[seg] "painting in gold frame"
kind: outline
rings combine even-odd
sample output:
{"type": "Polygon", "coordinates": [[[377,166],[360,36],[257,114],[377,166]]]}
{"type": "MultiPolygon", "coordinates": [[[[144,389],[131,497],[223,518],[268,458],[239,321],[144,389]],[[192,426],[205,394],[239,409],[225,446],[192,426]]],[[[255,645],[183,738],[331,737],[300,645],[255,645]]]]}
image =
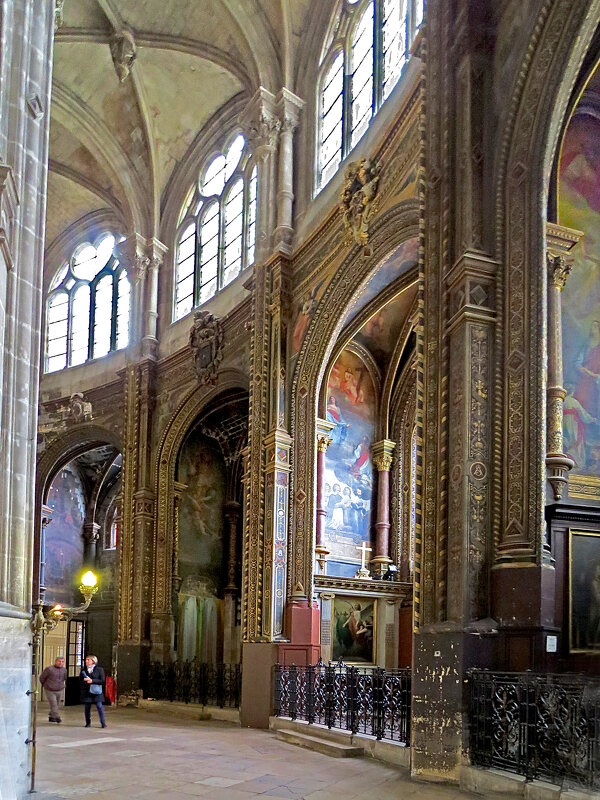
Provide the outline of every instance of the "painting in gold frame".
{"type": "Polygon", "coordinates": [[[340,657],[345,663],[361,665],[372,665],[376,663],[376,632],[377,600],[369,597],[336,595],[333,601],[332,626],[332,660],[337,661],[340,657]]]}
{"type": "Polygon", "coordinates": [[[569,594],[570,648],[571,652],[587,652],[600,653],[600,532],[569,530],[569,594]]]}

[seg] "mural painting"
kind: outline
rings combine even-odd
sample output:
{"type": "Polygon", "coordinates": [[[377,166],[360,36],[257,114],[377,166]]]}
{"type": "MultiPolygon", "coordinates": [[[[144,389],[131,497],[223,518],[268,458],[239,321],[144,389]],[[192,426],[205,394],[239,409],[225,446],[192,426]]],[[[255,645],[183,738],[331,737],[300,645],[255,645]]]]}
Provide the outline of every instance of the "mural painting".
{"type": "Polygon", "coordinates": [[[53,480],[48,495],[47,503],[53,510],[52,522],[46,527],[45,542],[45,582],[47,589],[44,601],[50,604],[60,603],[64,605],[71,605],[81,600],[75,591],[83,563],[84,544],[83,535],[83,526],[85,518],[85,496],[82,481],[78,472],[70,464],[60,470],[53,480]]]}
{"type": "Polygon", "coordinates": [[[600,534],[587,531],[570,531],[570,572],[569,576],[570,626],[570,648],[572,652],[600,652],[600,534]]]}
{"type": "Polygon", "coordinates": [[[223,607],[221,601],[224,522],[222,509],[225,496],[225,475],[222,457],[199,431],[193,431],[183,445],[179,459],[178,480],[187,485],[181,500],[179,514],[179,575],[182,580],[178,600],[177,648],[178,656],[184,660],[198,659],[206,663],[217,663],[222,657],[223,607]]]}
{"type": "Polygon", "coordinates": [[[405,323],[407,315],[416,296],[417,286],[414,284],[389,301],[386,305],[375,313],[363,326],[353,339],[369,351],[384,376],[389,365],[393,351],[398,342],[402,328],[405,323]]]}
{"type": "Polygon", "coordinates": [[[353,577],[360,565],[360,555],[358,549],[363,541],[370,542],[373,494],[373,471],[370,454],[370,447],[374,436],[376,403],[373,381],[365,364],[359,356],[345,348],[332,368],[327,387],[327,420],[336,424],[330,434],[332,440],[326,455],[324,506],[327,510],[325,542],[329,552],[327,574],[353,577]]]}
{"type": "Polygon", "coordinates": [[[344,662],[367,664],[375,663],[374,633],[376,614],[376,600],[362,597],[353,597],[335,596],[334,603],[332,625],[332,658],[336,661],[341,658],[344,662]]]}
{"type": "Polygon", "coordinates": [[[576,462],[572,473],[590,476],[600,476],[600,118],[600,105],[596,99],[600,92],[600,75],[597,71],[592,78],[569,125],[564,141],[560,169],[559,200],[559,220],[561,224],[583,231],[584,236],[575,250],[575,263],[563,292],[563,349],[564,383],[567,393],[564,403],[564,450],[576,462]]]}

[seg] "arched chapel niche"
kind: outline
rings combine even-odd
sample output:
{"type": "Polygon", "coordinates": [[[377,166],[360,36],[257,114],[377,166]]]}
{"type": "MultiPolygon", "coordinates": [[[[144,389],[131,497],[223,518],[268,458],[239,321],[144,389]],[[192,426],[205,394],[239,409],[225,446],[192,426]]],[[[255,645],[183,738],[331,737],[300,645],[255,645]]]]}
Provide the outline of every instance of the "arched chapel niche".
{"type": "Polygon", "coordinates": [[[321,596],[321,645],[323,658],[338,658],[357,663],[375,663],[389,667],[410,662],[412,621],[412,564],[414,560],[414,508],[416,493],[416,399],[415,336],[417,289],[416,271],[411,268],[416,243],[412,239],[395,250],[381,265],[358,300],[347,311],[343,328],[333,348],[320,392],[320,428],[329,440],[323,459],[318,459],[317,557],[319,565],[315,581],[321,596]],[[362,568],[364,548],[366,569],[362,568]],[[353,623],[360,614],[360,625],[353,623]]]}
{"type": "Polygon", "coordinates": [[[45,640],[43,659],[45,665],[52,663],[57,654],[65,655],[70,674],[77,675],[85,647],[97,655],[106,670],[110,673],[114,635],[114,593],[118,556],[122,456],[113,445],[104,445],[86,450],[51,471],[45,496],[40,548],[40,597],[45,605],[61,604],[67,606],[77,606],[83,601],[78,589],[82,573],[91,568],[98,577],[99,589],[86,613],[77,618],[82,623],[75,638],[65,623],[61,623],[45,640]]]}
{"type": "Polygon", "coordinates": [[[241,550],[242,498],[242,453],[247,437],[248,400],[246,393],[235,393],[230,396],[219,397],[204,410],[186,435],[179,450],[175,472],[176,520],[173,609],[175,618],[174,656],[181,661],[197,660],[209,664],[238,663],[240,646],[239,599],[241,550]]]}

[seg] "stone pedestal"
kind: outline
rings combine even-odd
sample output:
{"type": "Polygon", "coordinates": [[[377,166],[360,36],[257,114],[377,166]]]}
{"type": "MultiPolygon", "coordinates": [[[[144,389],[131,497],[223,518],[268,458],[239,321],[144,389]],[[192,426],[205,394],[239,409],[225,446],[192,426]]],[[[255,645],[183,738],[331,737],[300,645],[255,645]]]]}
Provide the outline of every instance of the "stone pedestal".
{"type": "Polygon", "coordinates": [[[126,693],[132,690],[141,688],[143,673],[149,661],[150,650],[147,644],[120,642],[113,648],[113,661],[114,667],[113,676],[117,685],[117,691],[118,695],[126,693]]]}
{"type": "Polygon", "coordinates": [[[25,743],[29,736],[31,701],[27,694],[31,683],[31,653],[32,649],[29,645],[32,637],[29,624],[29,616],[5,604],[0,602],[0,653],[0,798],[15,798],[25,797],[29,787],[28,771],[29,745],[25,743]]]}
{"type": "Polygon", "coordinates": [[[273,668],[278,660],[278,648],[276,643],[270,643],[244,642],[242,646],[242,659],[243,663],[240,720],[242,727],[268,728],[273,702],[273,668]]]}
{"type": "Polygon", "coordinates": [[[316,604],[309,605],[307,601],[301,601],[293,600],[288,606],[286,613],[286,631],[289,641],[279,643],[279,663],[286,665],[304,665],[315,664],[320,655],[320,618],[319,609],[316,604]]]}

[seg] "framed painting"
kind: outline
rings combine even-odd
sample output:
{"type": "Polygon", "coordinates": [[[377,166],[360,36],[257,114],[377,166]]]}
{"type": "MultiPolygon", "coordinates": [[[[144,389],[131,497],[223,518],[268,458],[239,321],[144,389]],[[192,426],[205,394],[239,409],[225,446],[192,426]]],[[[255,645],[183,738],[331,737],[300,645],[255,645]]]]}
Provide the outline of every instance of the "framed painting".
{"type": "Polygon", "coordinates": [[[569,606],[570,628],[570,652],[589,652],[600,653],[600,532],[569,530],[569,606]]]}
{"type": "Polygon", "coordinates": [[[345,663],[371,665],[376,663],[376,622],[377,600],[372,598],[345,596],[335,596],[333,600],[332,629],[332,660],[336,661],[341,657],[345,663]]]}

